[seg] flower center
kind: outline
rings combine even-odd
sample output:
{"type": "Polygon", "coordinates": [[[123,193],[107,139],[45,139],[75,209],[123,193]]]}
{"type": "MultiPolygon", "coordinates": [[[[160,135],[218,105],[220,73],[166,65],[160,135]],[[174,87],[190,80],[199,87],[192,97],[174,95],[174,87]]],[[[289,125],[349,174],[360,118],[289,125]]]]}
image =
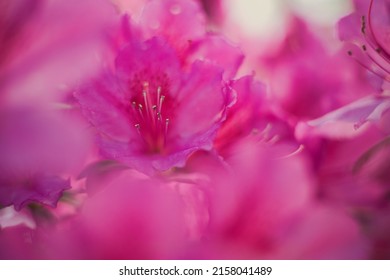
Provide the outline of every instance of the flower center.
{"type": "Polygon", "coordinates": [[[136,100],[131,101],[131,104],[134,122],[135,122],[134,126],[140,136],[146,145],[146,148],[149,153],[160,153],[164,150],[166,143],[168,130],[170,119],[163,116],[162,112],[165,96],[161,94],[162,90],[161,86],[158,86],[155,92],[150,92],[149,83],[145,81],[142,86],[142,97],[138,99],[138,103],[136,100]]]}

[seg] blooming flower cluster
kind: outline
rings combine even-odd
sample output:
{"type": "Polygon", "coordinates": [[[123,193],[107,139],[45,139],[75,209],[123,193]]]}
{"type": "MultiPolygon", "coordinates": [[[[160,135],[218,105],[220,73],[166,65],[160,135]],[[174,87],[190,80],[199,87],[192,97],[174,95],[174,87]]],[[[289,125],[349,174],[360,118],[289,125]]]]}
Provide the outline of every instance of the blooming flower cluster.
{"type": "Polygon", "coordinates": [[[253,38],[232,27],[228,0],[210,1],[186,0],[125,0],[73,1],[0,0],[0,259],[377,259],[390,258],[390,239],[389,112],[390,50],[388,37],[390,25],[390,0],[354,0],[354,9],[332,27],[340,36],[318,36],[330,30],[309,22],[290,11],[286,17],[284,31],[272,39],[272,48],[262,48],[266,38],[253,38]]]}

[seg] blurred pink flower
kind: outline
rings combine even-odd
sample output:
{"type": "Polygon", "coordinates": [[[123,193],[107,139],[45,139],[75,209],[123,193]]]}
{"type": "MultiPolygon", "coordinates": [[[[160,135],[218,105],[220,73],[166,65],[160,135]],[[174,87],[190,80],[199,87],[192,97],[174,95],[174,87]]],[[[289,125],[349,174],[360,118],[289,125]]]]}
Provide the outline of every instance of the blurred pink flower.
{"type": "Polygon", "coordinates": [[[213,172],[212,180],[205,191],[209,208],[209,225],[197,247],[188,252],[190,257],[200,259],[345,259],[366,258],[368,254],[367,249],[367,241],[360,232],[358,223],[347,214],[344,209],[316,200],[317,183],[307,154],[303,152],[299,154],[284,156],[290,152],[292,143],[276,144],[271,146],[266,144],[242,140],[240,153],[236,153],[235,162],[229,172],[213,172]]]}
{"type": "Polygon", "coordinates": [[[261,65],[267,72],[270,83],[270,95],[288,116],[286,117],[301,120],[306,120],[319,117],[333,110],[370,94],[374,91],[362,68],[347,56],[340,52],[333,54],[309,29],[306,23],[296,17],[291,19],[288,32],[282,44],[277,49],[261,58],[261,65]]]}

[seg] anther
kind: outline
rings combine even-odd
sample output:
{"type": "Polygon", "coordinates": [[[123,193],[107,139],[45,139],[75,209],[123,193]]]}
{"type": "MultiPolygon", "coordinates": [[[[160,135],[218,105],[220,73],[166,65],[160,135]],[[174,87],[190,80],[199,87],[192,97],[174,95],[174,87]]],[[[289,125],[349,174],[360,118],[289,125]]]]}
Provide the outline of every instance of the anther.
{"type": "Polygon", "coordinates": [[[162,107],[164,99],[166,98],[164,97],[166,96],[162,95],[159,100],[158,105],[158,112],[161,112],[162,107]]]}
{"type": "Polygon", "coordinates": [[[160,100],[161,92],[161,88],[162,87],[158,86],[157,91],[157,100],[156,98],[157,103],[155,104],[159,104],[160,100]]]}
{"type": "Polygon", "coordinates": [[[166,138],[168,130],[169,123],[169,119],[167,118],[165,121],[165,127],[164,138],[166,138]]]}

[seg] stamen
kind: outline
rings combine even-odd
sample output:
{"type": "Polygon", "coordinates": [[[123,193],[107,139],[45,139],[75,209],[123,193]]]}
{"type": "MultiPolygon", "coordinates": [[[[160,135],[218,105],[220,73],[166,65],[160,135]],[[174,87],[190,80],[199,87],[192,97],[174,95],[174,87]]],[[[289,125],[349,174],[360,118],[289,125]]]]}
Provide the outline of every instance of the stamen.
{"type": "Polygon", "coordinates": [[[160,97],[158,105],[158,112],[161,112],[162,107],[165,97],[164,95],[160,97]]]}
{"type": "MultiPolygon", "coordinates": [[[[384,75],[381,73],[380,73],[374,69],[371,68],[373,67],[368,66],[364,63],[360,61],[357,57],[353,56],[353,55],[352,51],[347,51],[348,55],[352,57],[357,63],[368,71],[374,74],[375,75],[379,76],[381,78],[389,81],[389,78],[384,75]]],[[[374,62],[374,64],[381,68],[383,71],[387,72],[384,68],[379,65],[370,55],[367,55],[370,60],[374,62]]]]}
{"type": "MultiPolygon", "coordinates": [[[[367,54],[368,58],[378,67],[383,71],[386,73],[388,73],[388,70],[378,62],[369,54],[367,54]]],[[[386,76],[381,75],[381,78],[383,78],[387,80],[388,82],[389,80],[389,78],[385,77],[386,76]]]]}
{"type": "Polygon", "coordinates": [[[165,122],[165,127],[164,138],[166,138],[168,130],[168,128],[170,120],[168,119],[166,119],[165,122]]]}
{"type": "Polygon", "coordinates": [[[284,156],[279,157],[278,159],[286,159],[294,156],[300,153],[304,150],[304,145],[301,144],[296,150],[291,153],[284,156]]]}
{"type": "Polygon", "coordinates": [[[143,108],[143,107],[140,103],[138,106],[139,110],[139,114],[140,114],[142,121],[144,119],[143,108]]]}
{"type": "Polygon", "coordinates": [[[151,124],[153,125],[155,121],[155,118],[152,107],[152,103],[149,88],[149,84],[148,82],[144,82],[143,87],[144,87],[143,92],[144,100],[147,113],[148,118],[151,120],[151,124]]]}
{"type": "Polygon", "coordinates": [[[160,100],[161,93],[161,89],[160,85],[157,89],[157,95],[156,104],[159,104],[160,100]]]}
{"type": "Polygon", "coordinates": [[[159,85],[155,92],[150,92],[149,82],[143,82],[142,95],[140,102],[132,101],[131,103],[135,127],[135,128],[145,144],[146,149],[151,153],[157,153],[161,152],[166,144],[170,120],[165,117],[165,125],[163,122],[162,107],[165,99],[165,95],[161,95],[162,89],[159,85]],[[152,100],[157,100],[154,105],[152,100]],[[154,94],[157,96],[152,96],[154,94]]]}

